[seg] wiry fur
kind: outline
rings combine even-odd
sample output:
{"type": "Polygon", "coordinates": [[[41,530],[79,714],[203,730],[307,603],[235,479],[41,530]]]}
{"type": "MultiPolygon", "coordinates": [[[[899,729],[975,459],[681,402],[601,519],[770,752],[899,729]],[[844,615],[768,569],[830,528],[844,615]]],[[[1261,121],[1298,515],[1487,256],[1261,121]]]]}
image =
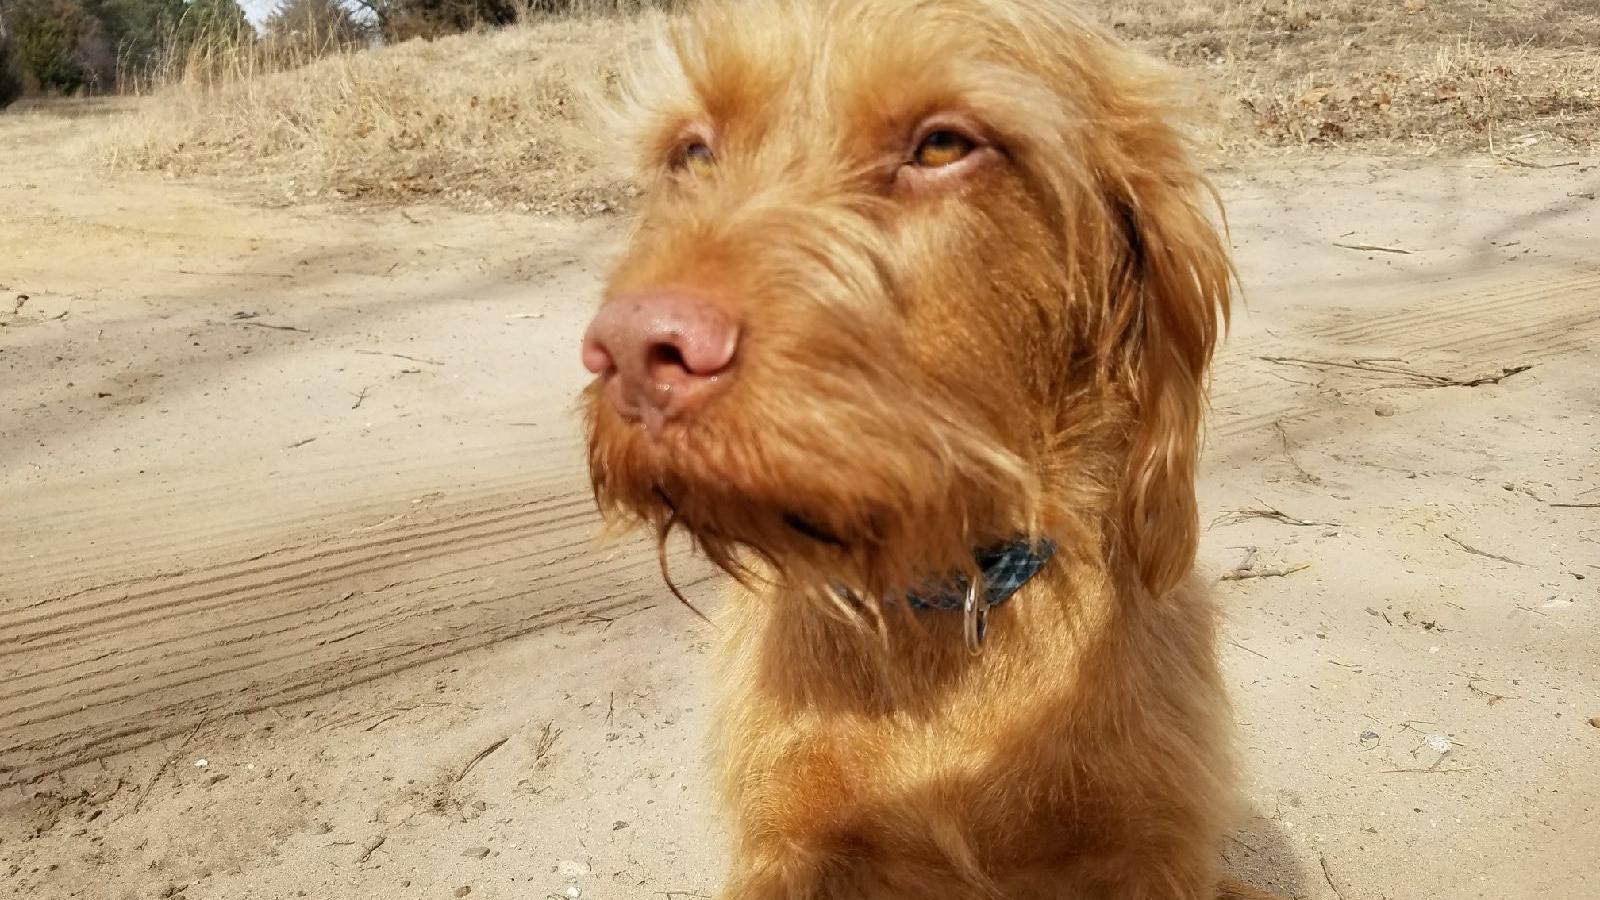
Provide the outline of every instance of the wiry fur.
{"type": "Polygon", "coordinates": [[[617,129],[635,149],[647,199],[607,295],[672,287],[710,299],[745,325],[735,373],[724,394],[656,438],[622,420],[594,388],[588,396],[595,495],[609,517],[683,526],[711,559],[742,579],[722,619],[725,693],[716,744],[737,842],[725,896],[739,900],[1249,897],[1218,884],[1217,854],[1233,798],[1212,604],[1190,576],[1198,534],[1193,482],[1207,366],[1228,308],[1231,267],[1206,207],[1211,197],[1175,130],[1162,76],[1052,0],[755,0],[705,6],[679,23],[625,86],[617,129]],[[973,549],[1021,535],[1056,540],[1061,554],[994,618],[981,656],[966,651],[960,615],[840,602],[834,585],[886,599],[942,574],[971,569],[973,549]],[[931,116],[954,116],[1001,152],[958,184],[896,180],[917,126],[931,116]],[[692,176],[671,166],[689,136],[714,146],[715,168],[692,176]]]}

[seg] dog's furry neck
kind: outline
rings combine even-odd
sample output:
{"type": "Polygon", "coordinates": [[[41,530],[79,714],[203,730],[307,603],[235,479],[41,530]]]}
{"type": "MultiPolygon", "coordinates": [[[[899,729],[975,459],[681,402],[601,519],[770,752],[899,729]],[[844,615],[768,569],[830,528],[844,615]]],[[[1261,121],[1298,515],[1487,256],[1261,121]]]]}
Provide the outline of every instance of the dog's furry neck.
{"type": "Polygon", "coordinates": [[[961,687],[979,672],[1008,666],[1011,658],[1046,652],[1068,667],[1123,617],[1123,596],[1140,591],[1135,577],[1124,578],[1122,591],[1113,587],[1103,565],[1063,553],[1030,580],[1005,606],[992,612],[981,652],[974,653],[965,642],[961,613],[943,610],[914,611],[907,604],[883,604],[880,617],[853,619],[808,594],[770,585],[736,592],[724,616],[726,647],[734,664],[756,663],[757,683],[751,687],[799,715],[833,713],[871,716],[932,714],[949,692],[961,687]]]}

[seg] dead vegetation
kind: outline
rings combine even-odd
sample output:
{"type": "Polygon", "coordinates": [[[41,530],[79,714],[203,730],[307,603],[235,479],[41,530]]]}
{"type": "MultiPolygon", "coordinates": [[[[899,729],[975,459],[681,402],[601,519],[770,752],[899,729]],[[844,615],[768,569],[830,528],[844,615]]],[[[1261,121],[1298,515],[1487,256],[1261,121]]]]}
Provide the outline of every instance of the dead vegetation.
{"type": "MultiPolygon", "coordinates": [[[[612,71],[643,27],[638,18],[587,15],[377,49],[342,51],[300,67],[217,66],[156,91],[107,143],[107,159],[115,166],[185,175],[255,176],[283,200],[342,198],[404,200],[428,197],[463,205],[494,205],[541,212],[592,214],[625,206],[631,189],[586,153],[577,116],[579,88],[612,71]]],[[[1600,6],[1581,0],[1401,0],[1376,4],[1359,0],[1129,0],[1093,9],[1115,31],[1199,78],[1215,112],[1200,121],[1201,144],[1223,154],[1358,150],[1388,155],[1488,154],[1508,159],[1593,149],[1600,128],[1600,6]]]]}
{"type": "Polygon", "coordinates": [[[1408,155],[1471,152],[1499,155],[1531,149],[1557,151],[1593,147],[1600,119],[1600,7],[1584,0],[1397,0],[1393,2],[1266,0],[1131,0],[1106,12],[1113,29],[1180,66],[1202,71],[1215,88],[1221,114],[1214,142],[1224,148],[1364,147],[1367,151],[1408,155]]]}
{"type": "Polygon", "coordinates": [[[409,41],[393,47],[336,52],[283,72],[251,63],[230,68],[212,66],[154,93],[137,113],[117,125],[105,147],[105,159],[115,167],[159,172],[178,177],[204,175],[263,180],[269,195],[283,200],[436,198],[462,206],[489,204],[539,212],[590,214],[613,210],[627,199],[629,187],[596,166],[584,147],[576,89],[612,68],[639,25],[632,19],[590,17],[533,23],[497,31],[409,41]]]}

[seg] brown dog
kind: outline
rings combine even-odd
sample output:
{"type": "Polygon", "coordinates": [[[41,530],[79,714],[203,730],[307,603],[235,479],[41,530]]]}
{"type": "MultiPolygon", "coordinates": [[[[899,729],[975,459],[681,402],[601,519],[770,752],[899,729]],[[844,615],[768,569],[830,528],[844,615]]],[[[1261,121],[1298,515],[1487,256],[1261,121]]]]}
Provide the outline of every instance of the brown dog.
{"type": "Polygon", "coordinates": [[[679,24],[625,90],[624,112],[647,191],[639,223],[583,345],[584,363],[599,376],[587,395],[592,475],[599,504],[612,519],[684,528],[708,557],[740,581],[720,623],[726,664],[717,751],[736,838],[729,900],[936,900],[940,898],[1208,899],[1252,894],[1219,878],[1219,843],[1234,811],[1227,706],[1216,660],[1214,608],[1190,573],[1198,539],[1193,479],[1207,365],[1230,299],[1231,265],[1206,209],[1211,196],[1172,125],[1162,79],[1116,42],[1051,0],[760,0],[704,8],[679,24]]]}

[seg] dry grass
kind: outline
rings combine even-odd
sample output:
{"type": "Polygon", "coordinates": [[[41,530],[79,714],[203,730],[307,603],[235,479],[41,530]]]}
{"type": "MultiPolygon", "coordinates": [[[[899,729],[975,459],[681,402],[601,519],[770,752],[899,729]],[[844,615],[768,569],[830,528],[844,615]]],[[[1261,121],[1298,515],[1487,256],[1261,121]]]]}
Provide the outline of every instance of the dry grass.
{"type": "MultiPolygon", "coordinates": [[[[373,50],[341,53],[292,70],[253,63],[207,67],[154,93],[108,142],[107,157],[113,165],[185,175],[255,176],[271,181],[271,191],[287,198],[355,197],[402,200],[427,195],[463,205],[501,205],[544,212],[595,213],[626,204],[630,187],[598,169],[578,138],[576,87],[613,68],[640,27],[636,19],[587,16],[373,50]]],[[[1380,154],[1534,153],[1592,149],[1600,139],[1600,5],[1590,0],[1323,0],[1127,0],[1094,8],[1119,33],[1199,77],[1214,99],[1216,114],[1202,129],[1203,142],[1226,153],[1356,149],[1380,154]]]]}
{"type": "Polygon", "coordinates": [[[628,186],[602,173],[582,147],[575,86],[590,83],[612,68],[638,26],[633,20],[591,17],[570,21],[535,23],[483,34],[467,34],[373,50],[338,52],[286,71],[254,60],[235,68],[206,67],[153,94],[139,113],[114,128],[104,156],[112,166],[185,176],[202,175],[264,179],[270,192],[285,199],[437,197],[460,205],[503,205],[531,211],[591,214],[614,209],[627,200],[628,186]]]}
{"type": "Polygon", "coordinates": [[[1600,5],[1590,0],[1384,0],[1324,0],[1320,3],[1282,0],[1132,0],[1107,9],[1105,18],[1118,32],[1184,68],[1200,71],[1215,88],[1221,114],[1212,138],[1222,147],[1359,147],[1368,152],[1397,154],[1500,153],[1509,145],[1560,151],[1593,147],[1600,132],[1600,5]]]}

